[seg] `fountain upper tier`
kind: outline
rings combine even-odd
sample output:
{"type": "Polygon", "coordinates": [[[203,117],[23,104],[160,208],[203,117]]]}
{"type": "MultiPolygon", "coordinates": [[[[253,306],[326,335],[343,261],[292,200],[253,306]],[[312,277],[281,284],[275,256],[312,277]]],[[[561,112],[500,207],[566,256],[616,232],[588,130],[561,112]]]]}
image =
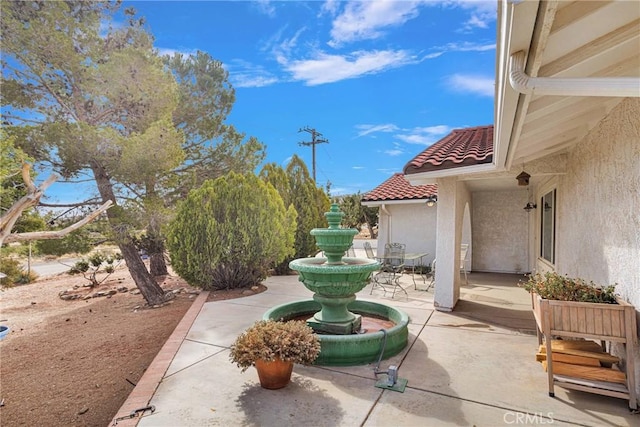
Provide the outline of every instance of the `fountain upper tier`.
{"type": "Polygon", "coordinates": [[[331,209],[324,214],[330,227],[326,228],[318,228],[311,230],[310,234],[315,237],[317,246],[323,251],[327,259],[327,264],[343,264],[342,259],[346,251],[351,247],[354,236],[359,233],[356,229],[350,228],[341,228],[340,226],[344,213],[340,211],[337,204],[332,204],[331,209]]]}

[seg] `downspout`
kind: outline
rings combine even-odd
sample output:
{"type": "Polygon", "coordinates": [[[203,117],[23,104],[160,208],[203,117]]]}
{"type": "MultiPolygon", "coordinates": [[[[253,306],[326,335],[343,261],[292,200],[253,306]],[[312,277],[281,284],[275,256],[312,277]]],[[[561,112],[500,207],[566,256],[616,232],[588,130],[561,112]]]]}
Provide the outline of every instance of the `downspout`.
{"type": "Polygon", "coordinates": [[[391,215],[389,211],[387,209],[385,204],[384,203],[380,206],[382,211],[386,216],[387,223],[386,232],[386,239],[385,243],[390,243],[390,240],[391,230],[390,230],[392,222],[391,221],[391,215]]]}
{"type": "Polygon", "coordinates": [[[519,92],[525,94],[560,96],[595,96],[618,97],[640,97],[640,78],[630,77],[598,77],[576,78],[530,77],[524,72],[525,64],[525,51],[518,51],[510,56],[509,73],[509,80],[512,87],[519,92]]]}

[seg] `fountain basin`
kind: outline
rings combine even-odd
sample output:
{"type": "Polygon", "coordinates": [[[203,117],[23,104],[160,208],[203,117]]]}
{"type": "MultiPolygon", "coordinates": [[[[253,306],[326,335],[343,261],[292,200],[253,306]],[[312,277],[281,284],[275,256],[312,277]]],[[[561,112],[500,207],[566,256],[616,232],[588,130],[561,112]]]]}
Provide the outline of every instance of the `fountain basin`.
{"type": "MultiPolygon", "coordinates": [[[[383,360],[399,353],[406,347],[408,340],[408,328],[409,318],[407,314],[400,310],[389,306],[372,302],[355,300],[348,305],[348,310],[364,318],[382,319],[390,321],[391,326],[382,328],[386,332],[381,331],[377,328],[361,334],[338,335],[318,334],[321,344],[320,355],[314,364],[325,366],[353,366],[376,362],[379,358],[384,344],[383,360]]],[[[269,310],[263,315],[263,319],[286,320],[301,318],[312,314],[321,308],[320,304],[312,300],[305,300],[279,305],[269,310]]],[[[364,320],[363,325],[370,323],[364,320]]]]}

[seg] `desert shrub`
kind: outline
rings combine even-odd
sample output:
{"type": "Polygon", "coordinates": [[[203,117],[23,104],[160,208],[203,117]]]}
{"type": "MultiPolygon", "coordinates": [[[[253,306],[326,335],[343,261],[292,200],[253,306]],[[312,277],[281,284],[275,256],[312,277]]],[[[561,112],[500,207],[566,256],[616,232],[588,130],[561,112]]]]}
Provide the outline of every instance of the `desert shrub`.
{"type": "Polygon", "coordinates": [[[70,275],[81,274],[89,282],[88,286],[93,287],[97,286],[106,280],[116,269],[123,259],[122,255],[119,252],[114,254],[106,254],[101,252],[97,252],[90,255],[88,258],[77,261],[69,271],[70,275]],[[98,278],[99,273],[101,278],[98,278]]]}
{"type": "Polygon", "coordinates": [[[30,274],[26,271],[22,269],[20,261],[14,258],[3,256],[0,260],[0,271],[7,276],[0,279],[0,287],[10,287],[15,284],[26,284],[35,281],[38,277],[36,273],[32,272],[30,274]]]}
{"type": "Polygon", "coordinates": [[[252,174],[244,175],[232,173],[214,180],[208,180],[198,189],[192,190],[186,200],[178,207],[176,215],[169,227],[167,242],[174,270],[191,285],[206,289],[231,289],[253,285],[265,278],[269,267],[281,261],[292,253],[296,216],[294,208],[285,209],[282,199],[273,186],[264,182],[252,174]]]}
{"type": "Polygon", "coordinates": [[[93,249],[94,245],[90,235],[90,232],[84,229],[80,229],[72,232],[60,239],[39,240],[36,244],[39,253],[43,255],[51,255],[60,256],[73,253],[84,254],[88,253],[93,249]]]}
{"type": "Polygon", "coordinates": [[[288,266],[291,260],[315,255],[318,250],[315,239],[310,233],[312,229],[328,227],[324,214],[330,207],[330,200],[322,188],[317,187],[306,166],[302,159],[294,155],[285,169],[275,164],[267,164],[260,173],[261,178],[275,187],[285,202],[286,206],[293,206],[297,215],[297,224],[294,242],[294,253],[274,266],[275,273],[281,275],[289,274],[291,270],[288,266]]]}

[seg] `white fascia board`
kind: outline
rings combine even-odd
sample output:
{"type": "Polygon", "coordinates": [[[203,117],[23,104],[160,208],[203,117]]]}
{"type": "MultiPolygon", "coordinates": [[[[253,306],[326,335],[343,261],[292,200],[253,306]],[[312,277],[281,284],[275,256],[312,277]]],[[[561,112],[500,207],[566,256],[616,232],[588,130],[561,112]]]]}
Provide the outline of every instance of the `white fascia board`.
{"type": "Polygon", "coordinates": [[[436,179],[441,178],[482,173],[495,172],[501,170],[493,163],[484,163],[486,164],[472,165],[448,169],[404,175],[405,179],[412,185],[436,184],[436,179]]]}
{"type": "Polygon", "coordinates": [[[377,207],[387,205],[397,205],[420,204],[426,204],[426,198],[421,199],[397,200],[372,201],[361,201],[361,205],[371,207],[377,207]]]}
{"type": "Polygon", "coordinates": [[[494,119],[494,162],[499,170],[509,169],[508,158],[509,152],[515,149],[519,135],[515,135],[517,131],[516,122],[521,96],[511,85],[509,80],[510,62],[511,54],[521,50],[528,50],[533,37],[539,1],[535,0],[520,2],[501,0],[498,6],[496,68],[496,87],[494,119]]]}

